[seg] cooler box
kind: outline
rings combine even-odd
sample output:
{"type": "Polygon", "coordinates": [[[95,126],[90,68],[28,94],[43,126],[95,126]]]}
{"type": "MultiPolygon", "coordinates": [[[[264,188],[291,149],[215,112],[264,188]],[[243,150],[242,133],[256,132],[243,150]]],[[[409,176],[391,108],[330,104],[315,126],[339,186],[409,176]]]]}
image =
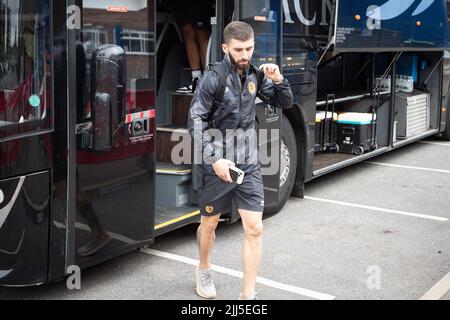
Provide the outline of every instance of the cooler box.
{"type": "Polygon", "coordinates": [[[337,129],[336,122],[338,117],[337,113],[321,111],[316,112],[315,129],[315,152],[323,151],[327,149],[335,149],[337,144],[337,129]]]}
{"type": "Polygon", "coordinates": [[[338,135],[337,133],[338,144],[340,152],[358,155],[362,155],[366,151],[371,150],[371,148],[375,146],[375,134],[376,116],[369,113],[343,113],[338,115],[337,126],[338,135]]]}

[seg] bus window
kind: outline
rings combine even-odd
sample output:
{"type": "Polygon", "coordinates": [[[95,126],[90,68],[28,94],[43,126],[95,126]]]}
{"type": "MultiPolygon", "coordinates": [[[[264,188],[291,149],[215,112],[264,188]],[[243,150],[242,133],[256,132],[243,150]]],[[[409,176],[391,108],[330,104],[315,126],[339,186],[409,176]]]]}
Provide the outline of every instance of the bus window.
{"type": "Polygon", "coordinates": [[[78,112],[80,121],[80,112],[84,121],[91,117],[92,91],[92,54],[103,45],[113,45],[121,48],[124,55],[123,67],[125,84],[126,113],[141,111],[155,104],[155,94],[153,89],[155,80],[154,70],[155,48],[154,18],[148,13],[153,9],[151,1],[125,1],[122,7],[110,6],[105,6],[97,1],[91,0],[83,0],[83,18],[82,43],[85,53],[85,66],[83,110],[78,112]]]}
{"type": "Polygon", "coordinates": [[[306,72],[306,65],[308,54],[308,50],[304,49],[306,44],[301,39],[294,37],[284,37],[283,42],[283,53],[284,51],[282,66],[284,75],[292,75],[306,72]]]}
{"type": "Polygon", "coordinates": [[[280,15],[281,3],[277,0],[259,0],[257,1],[241,1],[240,4],[241,20],[251,25],[255,33],[255,41],[256,43],[253,58],[253,63],[257,66],[267,63],[271,63],[280,64],[279,58],[280,40],[280,24],[277,20],[280,15]]]}
{"type": "Polygon", "coordinates": [[[325,39],[327,43],[330,31],[329,29],[332,24],[332,13],[335,4],[335,0],[319,0],[311,1],[289,0],[283,0],[284,21],[283,30],[283,34],[289,36],[308,36],[325,39]]]}
{"type": "Polygon", "coordinates": [[[50,73],[51,57],[51,40],[49,12],[50,4],[49,0],[37,2],[19,0],[15,1],[0,0],[0,140],[20,134],[25,134],[51,128],[51,77],[50,73]]]}

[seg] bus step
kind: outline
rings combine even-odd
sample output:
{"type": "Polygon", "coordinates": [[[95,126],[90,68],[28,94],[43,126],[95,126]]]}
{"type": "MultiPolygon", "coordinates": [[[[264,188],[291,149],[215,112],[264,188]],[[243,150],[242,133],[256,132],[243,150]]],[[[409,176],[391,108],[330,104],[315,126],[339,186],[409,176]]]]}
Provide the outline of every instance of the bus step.
{"type": "Polygon", "coordinates": [[[157,161],[156,173],[158,174],[173,175],[181,176],[190,175],[192,172],[192,166],[188,165],[175,165],[170,163],[158,162],[157,161]]]}
{"type": "Polygon", "coordinates": [[[168,163],[157,163],[156,174],[156,205],[158,206],[180,208],[186,206],[193,201],[194,196],[192,192],[192,168],[189,166],[178,166],[168,163]]]}
{"type": "Polygon", "coordinates": [[[200,219],[200,210],[195,206],[187,206],[179,208],[173,207],[167,207],[157,206],[156,210],[155,221],[155,234],[156,236],[178,228],[191,223],[197,223],[200,219]]]}
{"type": "Polygon", "coordinates": [[[169,93],[170,97],[169,102],[171,106],[172,113],[171,122],[172,120],[172,125],[184,128],[187,128],[188,113],[193,96],[193,93],[182,93],[173,92],[169,93]]]}
{"type": "Polygon", "coordinates": [[[178,145],[184,141],[189,141],[187,144],[190,145],[190,136],[189,132],[187,129],[170,126],[162,126],[157,128],[156,141],[156,160],[159,162],[173,163],[172,152],[178,145]],[[177,137],[178,141],[172,141],[172,137],[177,137]],[[187,138],[189,140],[183,140],[187,138]]]}

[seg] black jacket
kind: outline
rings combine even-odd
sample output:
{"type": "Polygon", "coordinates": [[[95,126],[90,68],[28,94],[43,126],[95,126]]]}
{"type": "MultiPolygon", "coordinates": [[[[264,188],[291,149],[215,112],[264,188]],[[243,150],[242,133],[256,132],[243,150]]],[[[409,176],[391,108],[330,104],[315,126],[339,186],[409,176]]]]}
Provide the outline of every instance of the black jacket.
{"type": "MultiPolygon", "coordinates": [[[[257,85],[257,72],[262,72],[252,67],[246,70],[245,76],[241,78],[227,56],[221,63],[224,64],[227,76],[226,87],[222,103],[214,114],[215,128],[211,128],[208,120],[220,83],[218,74],[212,71],[207,71],[199,82],[190,107],[188,123],[189,130],[197,145],[201,146],[204,159],[203,163],[208,172],[212,173],[211,164],[223,158],[231,160],[238,164],[237,159],[246,159],[241,168],[248,172],[249,153],[242,150],[242,146],[232,148],[234,158],[226,153],[226,149],[233,145],[234,139],[227,133],[242,129],[248,132],[255,128],[256,114],[255,101],[257,97],[257,86],[259,89],[259,93],[270,99],[270,104],[279,108],[291,108],[293,101],[293,95],[287,79],[282,84],[276,85],[270,80],[264,77],[262,83],[257,85]],[[226,138],[222,141],[213,138],[214,132],[208,129],[217,129],[226,138]]],[[[257,145],[246,139],[246,150],[257,150],[257,145]]],[[[194,163],[200,164],[198,156],[194,163]]],[[[259,169],[259,160],[257,165],[259,169]]]]}

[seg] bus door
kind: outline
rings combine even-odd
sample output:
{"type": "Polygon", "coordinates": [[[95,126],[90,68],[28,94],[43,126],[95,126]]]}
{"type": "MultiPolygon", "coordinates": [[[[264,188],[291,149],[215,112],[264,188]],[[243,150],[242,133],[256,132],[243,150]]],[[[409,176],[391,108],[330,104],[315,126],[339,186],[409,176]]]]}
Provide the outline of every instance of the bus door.
{"type": "Polygon", "coordinates": [[[111,1],[111,6],[104,1],[84,0],[79,2],[82,12],[81,31],[76,42],[76,74],[77,78],[76,93],[76,201],[75,263],[80,266],[90,265],[114,256],[153,240],[155,202],[154,197],[155,187],[154,132],[155,108],[155,12],[153,0],[141,0],[111,1]]]}
{"type": "MultiPolygon", "coordinates": [[[[281,66],[281,53],[282,25],[281,12],[282,4],[280,0],[257,0],[251,1],[235,0],[235,19],[243,21],[249,24],[253,27],[255,34],[255,49],[252,63],[258,67],[265,63],[274,63],[281,66]]],[[[280,185],[284,182],[280,177],[280,172],[284,172],[288,164],[284,162],[281,153],[283,146],[281,139],[281,132],[282,110],[264,103],[258,98],[257,103],[258,144],[260,149],[259,156],[261,164],[265,190],[265,207],[274,206],[278,202],[280,185]]]]}

